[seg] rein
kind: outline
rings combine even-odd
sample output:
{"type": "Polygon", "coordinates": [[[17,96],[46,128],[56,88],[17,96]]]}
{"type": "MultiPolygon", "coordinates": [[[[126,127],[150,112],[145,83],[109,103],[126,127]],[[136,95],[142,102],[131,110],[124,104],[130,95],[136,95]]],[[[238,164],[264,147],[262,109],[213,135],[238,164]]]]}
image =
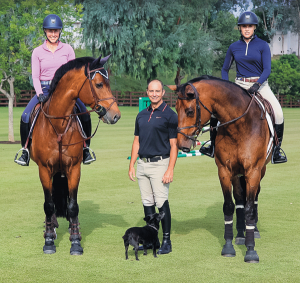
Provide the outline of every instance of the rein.
{"type": "MultiPolygon", "coordinates": [[[[59,151],[60,169],[62,172],[62,146],[68,146],[75,145],[81,143],[85,143],[85,141],[91,139],[96,134],[100,121],[100,114],[103,108],[107,111],[109,110],[116,101],[115,97],[111,97],[100,99],[98,99],[97,95],[93,86],[91,77],[91,73],[99,70],[104,69],[103,67],[95,69],[94,69],[90,71],[89,64],[88,62],[87,69],[87,73],[88,75],[84,81],[78,93],[81,91],[87,79],[89,80],[90,89],[94,99],[95,103],[95,105],[93,109],[85,112],[79,113],[72,113],[68,115],[64,116],[54,116],[50,115],[44,111],[43,103],[41,103],[41,109],[46,118],[48,118],[49,121],[55,132],[57,136],[57,141],[59,145],[59,151]],[[84,137],[81,132],[82,131],[79,131],[83,139],[81,141],[73,143],[67,144],[62,144],[62,140],[63,136],[67,133],[75,116],[83,115],[84,114],[90,113],[92,112],[96,112],[99,116],[99,120],[96,128],[93,134],[89,137],[84,137]],[[65,119],[69,117],[67,125],[64,132],[61,134],[58,133],[51,120],[52,119],[65,119]],[[110,99],[114,100],[112,102],[107,109],[100,104],[99,102],[110,99]]],[[[52,95],[48,104],[48,113],[49,111],[50,104],[52,97],[52,95]]]]}
{"type": "MultiPolygon", "coordinates": [[[[245,116],[248,112],[254,100],[255,96],[255,94],[253,94],[250,102],[245,112],[240,116],[234,119],[214,127],[210,127],[210,128],[206,130],[202,130],[201,123],[201,112],[200,103],[204,109],[208,111],[212,116],[214,114],[201,102],[198,91],[192,83],[187,84],[191,86],[195,93],[195,98],[191,98],[196,100],[196,121],[195,125],[178,128],[177,127],[177,132],[183,135],[187,138],[195,142],[197,141],[197,137],[201,132],[204,133],[208,131],[211,131],[220,127],[227,125],[236,121],[240,119],[245,116]],[[192,136],[187,135],[180,130],[186,129],[190,129],[188,128],[195,128],[197,129],[194,135],[192,136]]],[[[179,97],[178,95],[178,99],[185,100],[191,100],[183,94],[185,96],[183,97],[179,97]]],[[[248,94],[251,96],[250,92],[248,94]]]]}

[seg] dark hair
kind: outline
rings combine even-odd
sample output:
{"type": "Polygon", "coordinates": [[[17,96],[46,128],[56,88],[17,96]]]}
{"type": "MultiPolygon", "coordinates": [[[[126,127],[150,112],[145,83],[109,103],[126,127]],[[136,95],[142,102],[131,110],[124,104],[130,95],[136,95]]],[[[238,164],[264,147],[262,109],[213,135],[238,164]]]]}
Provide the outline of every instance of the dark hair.
{"type": "Polygon", "coordinates": [[[162,89],[164,89],[164,85],[162,81],[158,79],[154,79],[150,81],[147,86],[147,90],[148,90],[149,84],[154,81],[157,81],[161,83],[162,89]]]}

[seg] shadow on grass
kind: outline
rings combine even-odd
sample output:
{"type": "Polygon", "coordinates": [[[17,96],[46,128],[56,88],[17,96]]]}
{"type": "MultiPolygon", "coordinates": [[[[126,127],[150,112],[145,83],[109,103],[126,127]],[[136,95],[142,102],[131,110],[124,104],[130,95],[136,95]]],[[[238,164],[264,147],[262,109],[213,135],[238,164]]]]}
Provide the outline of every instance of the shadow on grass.
{"type": "MultiPolygon", "coordinates": [[[[88,236],[96,229],[101,228],[105,228],[106,224],[107,224],[119,227],[129,227],[129,224],[124,220],[122,216],[114,214],[110,214],[100,213],[100,205],[95,203],[91,200],[87,200],[79,202],[79,213],[78,217],[82,234],[82,239],[81,243],[84,244],[88,236]]],[[[68,230],[69,222],[65,219],[59,218],[58,220],[59,224],[59,228],[57,230],[57,239],[54,244],[59,248],[60,241],[62,241],[65,234],[69,234],[68,230]]]]}

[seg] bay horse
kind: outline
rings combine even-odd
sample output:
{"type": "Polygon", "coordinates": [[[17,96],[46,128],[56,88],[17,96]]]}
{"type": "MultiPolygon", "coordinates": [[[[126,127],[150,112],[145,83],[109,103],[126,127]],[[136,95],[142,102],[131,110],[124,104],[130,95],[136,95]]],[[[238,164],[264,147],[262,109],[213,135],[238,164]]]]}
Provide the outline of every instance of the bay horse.
{"type": "Polygon", "coordinates": [[[79,231],[77,195],[81,172],[81,164],[83,156],[83,144],[85,140],[92,137],[86,137],[82,131],[77,118],[74,109],[77,98],[90,107],[99,115],[103,122],[110,124],[116,123],[120,119],[121,114],[111,91],[107,73],[103,66],[109,57],[95,59],[90,57],[77,58],[61,66],[56,72],[50,88],[48,101],[41,105],[41,110],[35,124],[32,134],[32,141],[30,147],[30,156],[38,166],[40,179],[44,192],[45,229],[44,233],[45,243],[43,250],[47,255],[57,252],[54,242],[58,225],[56,217],[60,216],[65,217],[69,220],[69,227],[71,246],[70,255],[80,255],[84,252],[80,244],[81,236],[79,231]]]}
{"type": "Polygon", "coordinates": [[[241,191],[244,184],[246,196],[243,220],[246,224],[246,233],[245,244],[247,248],[244,262],[259,262],[258,254],[254,249],[255,244],[254,235],[257,208],[255,204],[260,188],[260,182],[266,173],[266,164],[272,159],[268,149],[271,138],[271,134],[261,109],[244,89],[234,83],[209,76],[202,76],[179,86],[173,85],[168,87],[179,95],[176,104],[176,110],[178,114],[178,147],[183,151],[188,153],[195,144],[198,136],[201,132],[203,127],[210,119],[212,114],[220,121],[215,142],[215,162],[218,168],[218,174],[224,198],[223,210],[225,223],[224,238],[226,242],[221,252],[222,256],[235,256],[235,251],[232,244],[233,236],[233,216],[235,206],[232,197],[232,185],[234,197],[241,202],[241,191]]]}

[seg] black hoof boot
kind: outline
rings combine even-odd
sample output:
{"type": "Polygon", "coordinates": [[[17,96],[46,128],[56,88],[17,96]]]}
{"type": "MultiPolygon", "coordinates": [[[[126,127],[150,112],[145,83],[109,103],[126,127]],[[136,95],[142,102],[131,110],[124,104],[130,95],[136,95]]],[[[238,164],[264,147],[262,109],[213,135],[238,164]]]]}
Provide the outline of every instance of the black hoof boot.
{"type": "Polygon", "coordinates": [[[83,248],[81,247],[80,240],[73,240],[71,245],[70,254],[73,255],[82,255],[83,253],[83,248]]]}
{"type": "Polygon", "coordinates": [[[240,231],[238,231],[238,233],[235,239],[235,244],[238,245],[245,245],[245,239],[244,232],[240,231]]]}
{"type": "Polygon", "coordinates": [[[56,252],[56,246],[54,244],[54,239],[51,237],[46,237],[45,240],[45,244],[43,248],[43,252],[46,254],[52,254],[56,252]]]}
{"type": "Polygon", "coordinates": [[[232,244],[232,241],[230,240],[226,240],[225,246],[224,244],[221,254],[221,255],[225,257],[233,257],[237,254],[236,253],[232,244]]]}
{"type": "Polygon", "coordinates": [[[258,256],[256,251],[252,248],[252,249],[247,250],[244,260],[245,262],[250,263],[258,263],[259,261],[259,256],[258,256]]]}

